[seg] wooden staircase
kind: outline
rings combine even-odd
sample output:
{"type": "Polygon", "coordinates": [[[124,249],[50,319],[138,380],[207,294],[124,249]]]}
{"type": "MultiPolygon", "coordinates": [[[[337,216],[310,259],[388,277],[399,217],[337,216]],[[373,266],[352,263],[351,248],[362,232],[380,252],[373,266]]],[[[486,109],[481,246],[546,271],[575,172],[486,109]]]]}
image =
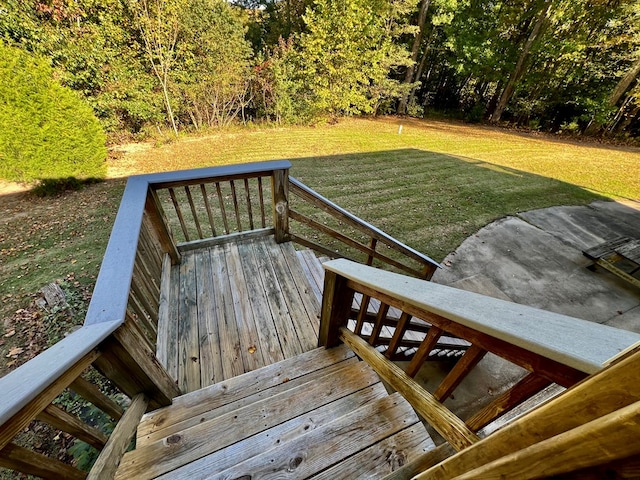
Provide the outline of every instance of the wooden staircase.
{"type": "Polygon", "coordinates": [[[136,449],[125,455],[115,477],[121,479],[172,478],[293,478],[298,479],[381,478],[416,458],[434,446],[424,427],[409,404],[397,393],[389,395],[375,372],[366,364],[358,360],[350,349],[343,345],[329,350],[320,348],[176,398],[172,405],[146,414],[139,425],[136,449]]]}

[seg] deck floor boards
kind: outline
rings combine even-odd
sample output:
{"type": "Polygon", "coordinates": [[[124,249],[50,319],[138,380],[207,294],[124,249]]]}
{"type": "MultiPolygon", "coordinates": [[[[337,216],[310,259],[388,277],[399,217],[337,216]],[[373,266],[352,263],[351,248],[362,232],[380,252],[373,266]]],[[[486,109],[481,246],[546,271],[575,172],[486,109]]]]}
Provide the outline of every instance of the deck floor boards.
{"type": "Polygon", "coordinates": [[[345,345],[329,349],[317,348],[303,354],[175,398],[172,405],[145,414],[138,428],[136,448],[125,454],[118,468],[115,479],[208,479],[253,478],[330,479],[379,478],[416,459],[435,446],[411,406],[397,392],[389,395],[377,374],[345,345]]]}
{"type": "Polygon", "coordinates": [[[291,244],[276,244],[272,236],[185,252],[180,266],[165,265],[164,279],[169,279],[168,285],[163,285],[158,342],[158,356],[169,372],[174,375],[183,392],[190,392],[308,351],[317,346],[320,305],[314,288],[311,284],[291,244]]]}

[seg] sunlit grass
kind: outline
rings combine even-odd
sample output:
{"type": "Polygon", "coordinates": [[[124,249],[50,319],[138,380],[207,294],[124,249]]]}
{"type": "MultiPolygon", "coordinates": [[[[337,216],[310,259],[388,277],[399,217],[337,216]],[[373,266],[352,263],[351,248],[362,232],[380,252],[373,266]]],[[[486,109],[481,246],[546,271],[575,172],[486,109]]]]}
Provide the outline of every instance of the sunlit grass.
{"type": "Polygon", "coordinates": [[[126,158],[130,168],[145,172],[162,171],[203,166],[287,158],[291,159],[352,153],[365,153],[412,148],[434,153],[443,153],[471,162],[483,161],[495,166],[500,166],[559,180],[594,191],[606,196],[640,199],[640,149],[607,146],[590,143],[579,143],[549,136],[515,133],[509,130],[437,121],[422,121],[410,119],[382,118],[378,119],[346,119],[335,125],[244,130],[191,138],[158,148],[142,149],[126,158]]]}
{"type": "MultiPolygon", "coordinates": [[[[554,205],[587,203],[599,197],[640,199],[640,150],[574,143],[541,136],[519,134],[504,130],[437,121],[385,119],[346,119],[335,125],[281,128],[243,128],[211,135],[184,137],[174,143],[161,146],[139,145],[125,149],[131,151],[110,162],[110,176],[116,177],[132,174],[276,159],[292,159],[292,174],[325,196],[415,248],[440,260],[465,238],[496,218],[522,211],[554,205]]],[[[16,202],[0,196],[0,298],[3,302],[0,314],[4,317],[28,300],[28,296],[47,283],[70,274],[84,283],[90,283],[96,275],[116,211],[124,182],[111,181],[53,199],[22,197],[16,202]]]]}

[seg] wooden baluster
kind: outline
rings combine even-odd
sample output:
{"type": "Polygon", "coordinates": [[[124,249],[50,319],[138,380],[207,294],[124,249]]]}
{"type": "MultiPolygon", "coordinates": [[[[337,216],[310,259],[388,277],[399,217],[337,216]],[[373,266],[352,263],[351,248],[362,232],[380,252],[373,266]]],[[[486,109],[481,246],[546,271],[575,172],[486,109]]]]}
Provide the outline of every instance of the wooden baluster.
{"type": "Polygon", "coordinates": [[[258,184],[258,188],[259,198],[261,217],[261,224],[262,228],[266,228],[266,220],[264,200],[262,180],[262,176],[257,178],[258,184]]]}
{"type": "Polygon", "coordinates": [[[134,276],[131,283],[131,290],[137,298],[147,315],[149,315],[157,325],[158,317],[157,317],[159,306],[158,299],[153,299],[145,290],[143,282],[141,282],[139,273],[134,264],[134,276]]]}
{"type": "Polygon", "coordinates": [[[195,206],[189,186],[185,184],[184,188],[188,201],[194,222],[200,239],[203,239],[203,234],[198,217],[195,206]]]}
{"type": "Polygon", "coordinates": [[[249,185],[248,179],[244,178],[244,186],[246,198],[247,208],[249,219],[250,226],[250,230],[254,230],[254,224],[252,210],[251,198],[250,194],[249,185]]]}
{"type": "Polygon", "coordinates": [[[216,181],[215,186],[216,184],[216,190],[219,202],[224,228],[224,234],[229,234],[229,230],[228,223],[225,206],[224,203],[224,199],[221,190],[220,183],[216,181]]]}
{"type": "Polygon", "coordinates": [[[377,244],[377,239],[373,237],[372,237],[370,242],[369,247],[372,251],[368,256],[366,264],[370,266],[372,265],[375,257],[375,252],[377,244]]]}
{"type": "Polygon", "coordinates": [[[438,387],[434,393],[434,395],[438,400],[443,401],[449,396],[466,376],[477,364],[482,358],[486,355],[487,351],[473,344],[465,353],[448,374],[438,387]]]}
{"type": "Polygon", "coordinates": [[[400,345],[400,344],[412,317],[412,316],[404,312],[403,312],[395,328],[394,333],[391,340],[388,348],[384,355],[388,358],[391,359],[396,352],[400,345]]]}
{"type": "MultiPolygon", "coordinates": [[[[144,255],[139,246],[138,253],[134,262],[134,279],[139,282],[149,296],[151,303],[157,309],[160,292],[160,289],[157,283],[153,281],[154,275],[148,267],[147,263],[144,258],[144,255]]],[[[150,312],[151,315],[154,312],[150,312]]]]}
{"type": "Polygon", "coordinates": [[[411,377],[415,377],[425,360],[427,359],[429,354],[436,344],[443,331],[439,328],[432,325],[413,358],[406,369],[406,373],[411,377]]]}
{"type": "Polygon", "coordinates": [[[214,223],[214,219],[213,215],[208,198],[208,195],[206,189],[205,184],[200,184],[201,191],[203,198],[204,203],[208,218],[212,234],[214,237],[217,236],[214,223]]]}
{"type": "Polygon", "coordinates": [[[361,335],[365,320],[367,316],[370,301],[370,297],[363,293],[361,302],[360,307],[356,321],[356,325],[354,331],[357,335],[361,335]]]}
{"type": "Polygon", "coordinates": [[[376,342],[377,342],[383,327],[389,308],[389,304],[381,303],[372,332],[369,339],[369,345],[375,346],[376,342]]]}
{"type": "Polygon", "coordinates": [[[159,292],[162,266],[162,259],[163,253],[153,241],[146,222],[144,222],[139,240],[138,255],[143,262],[144,269],[148,274],[150,279],[154,285],[154,289],[159,292]]]}
{"type": "Polygon", "coordinates": [[[534,373],[530,373],[508,390],[496,398],[489,404],[476,413],[465,422],[471,430],[477,431],[531,397],[541,391],[552,383],[552,382],[534,373]]]}
{"type": "Polygon", "coordinates": [[[144,394],[138,394],[132,398],[131,404],[120,421],[116,426],[109,440],[96,461],[87,477],[87,480],[95,480],[109,478],[113,478],[119,464],[131,441],[135,433],[139,423],[147,408],[149,402],[144,394]]]}
{"type": "Polygon", "coordinates": [[[234,207],[235,214],[237,226],[237,231],[240,232],[242,231],[242,227],[241,222],[239,211],[237,195],[235,187],[235,184],[234,180],[230,180],[230,185],[232,194],[232,198],[234,207]]]}
{"type": "Polygon", "coordinates": [[[186,225],[180,208],[173,188],[168,188],[169,194],[175,210],[177,216],[184,236],[186,241],[189,243],[190,239],[186,225]]]}

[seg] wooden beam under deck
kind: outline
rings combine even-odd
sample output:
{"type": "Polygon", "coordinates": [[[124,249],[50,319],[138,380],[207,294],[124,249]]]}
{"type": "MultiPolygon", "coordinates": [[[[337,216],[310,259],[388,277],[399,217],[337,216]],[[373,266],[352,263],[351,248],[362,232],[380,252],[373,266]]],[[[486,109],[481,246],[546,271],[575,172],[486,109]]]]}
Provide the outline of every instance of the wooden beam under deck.
{"type": "Polygon", "coordinates": [[[317,346],[320,306],[291,243],[277,244],[272,236],[209,247],[183,253],[181,265],[172,265],[166,262],[161,297],[166,304],[161,306],[158,333],[158,356],[175,378],[183,392],[190,392],[299,354],[309,351],[317,346]]]}

